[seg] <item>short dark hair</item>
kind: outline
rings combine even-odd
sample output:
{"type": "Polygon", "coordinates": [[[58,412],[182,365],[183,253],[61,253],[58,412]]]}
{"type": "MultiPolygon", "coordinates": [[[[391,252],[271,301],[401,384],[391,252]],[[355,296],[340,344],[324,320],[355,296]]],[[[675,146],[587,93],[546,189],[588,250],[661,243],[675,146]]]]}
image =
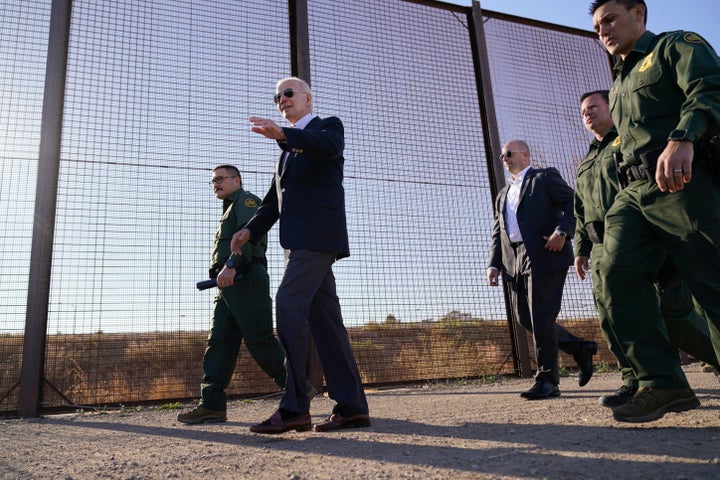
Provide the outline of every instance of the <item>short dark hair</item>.
{"type": "MultiPolygon", "coordinates": [[[[628,11],[637,5],[642,5],[645,7],[644,22],[647,25],[647,6],[644,0],[614,0],[619,4],[624,6],[628,11]]],[[[589,12],[592,16],[598,8],[612,0],[594,0],[591,4],[589,8],[589,12]]]]}
{"type": "Polygon", "coordinates": [[[600,95],[605,101],[605,102],[609,104],[609,90],[593,90],[595,91],[590,91],[585,93],[581,95],[580,99],[580,103],[581,103],[587,98],[594,95],[600,95]]]}
{"type": "Polygon", "coordinates": [[[219,169],[224,169],[229,171],[233,175],[238,177],[240,181],[241,186],[242,184],[242,178],[238,168],[232,165],[224,164],[225,165],[220,165],[213,168],[213,172],[214,172],[219,169]]]}

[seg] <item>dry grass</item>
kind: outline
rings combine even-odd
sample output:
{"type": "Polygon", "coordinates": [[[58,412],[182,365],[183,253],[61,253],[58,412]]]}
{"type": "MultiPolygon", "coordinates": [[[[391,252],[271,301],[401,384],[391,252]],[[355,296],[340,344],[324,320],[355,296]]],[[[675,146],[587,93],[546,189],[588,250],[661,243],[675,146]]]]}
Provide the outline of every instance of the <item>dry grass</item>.
{"type": "MultiPolygon", "coordinates": [[[[50,407],[73,405],[103,405],[176,400],[197,397],[202,374],[201,367],[207,332],[161,332],[157,333],[104,333],[77,335],[52,335],[47,338],[47,348],[43,405],[50,407]]],[[[437,322],[397,323],[390,316],[387,322],[347,328],[364,382],[368,384],[385,384],[454,378],[474,378],[514,373],[507,323],[474,319],[453,312],[437,322]]],[[[22,353],[22,335],[0,335],[0,351],[4,352],[0,364],[0,412],[17,410],[19,373],[22,353]]],[[[257,366],[243,347],[228,394],[246,396],[275,392],[278,388],[257,366]]],[[[600,334],[596,319],[583,319],[566,326],[579,336],[599,340],[600,334]]],[[[574,366],[574,362],[563,353],[560,364],[574,366]]],[[[611,358],[608,351],[601,349],[599,358],[607,360],[611,358]]]]}

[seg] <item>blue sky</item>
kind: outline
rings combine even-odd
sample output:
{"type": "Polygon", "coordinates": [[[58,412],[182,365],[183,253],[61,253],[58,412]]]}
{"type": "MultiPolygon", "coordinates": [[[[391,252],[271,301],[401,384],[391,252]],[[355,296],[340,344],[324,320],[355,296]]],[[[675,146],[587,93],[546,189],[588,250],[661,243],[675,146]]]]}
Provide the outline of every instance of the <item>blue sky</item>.
{"type": "MultiPolygon", "coordinates": [[[[720,2],[716,0],[686,0],[682,2],[666,0],[646,0],[648,7],[648,29],[656,33],[674,30],[691,30],[703,36],[716,50],[720,49],[720,30],[717,26],[720,15],[720,2]]],[[[591,0],[479,0],[481,7],[485,9],[587,30],[592,30],[591,16],[587,13],[591,0]]],[[[446,2],[467,6],[471,4],[470,0],[452,0],[446,2]]]]}

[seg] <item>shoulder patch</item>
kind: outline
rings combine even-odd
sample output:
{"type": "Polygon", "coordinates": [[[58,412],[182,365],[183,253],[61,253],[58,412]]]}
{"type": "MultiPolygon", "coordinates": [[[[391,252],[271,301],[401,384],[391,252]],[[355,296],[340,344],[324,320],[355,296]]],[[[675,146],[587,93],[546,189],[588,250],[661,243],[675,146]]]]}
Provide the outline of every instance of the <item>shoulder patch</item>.
{"type": "Polygon", "coordinates": [[[618,137],[613,141],[612,146],[616,146],[620,145],[621,141],[620,137],[618,137]]]}
{"type": "Polygon", "coordinates": [[[257,207],[257,201],[253,198],[247,198],[244,203],[245,207],[253,208],[257,207]]]}
{"type": "Polygon", "coordinates": [[[653,62],[654,56],[654,52],[652,52],[646,56],[641,65],[638,71],[642,73],[643,72],[644,72],[650,68],[653,62]]]}
{"type": "Polygon", "coordinates": [[[684,41],[688,43],[695,44],[700,44],[705,43],[702,37],[695,33],[689,32],[690,33],[685,33],[683,36],[684,41]]]}

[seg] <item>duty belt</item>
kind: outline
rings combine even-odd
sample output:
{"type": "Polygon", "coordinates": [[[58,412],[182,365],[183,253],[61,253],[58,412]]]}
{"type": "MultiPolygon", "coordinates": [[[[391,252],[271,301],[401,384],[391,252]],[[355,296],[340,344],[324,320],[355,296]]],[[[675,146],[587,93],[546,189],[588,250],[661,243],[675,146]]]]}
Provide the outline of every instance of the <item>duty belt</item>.
{"type": "Polygon", "coordinates": [[[615,159],[617,163],[618,178],[622,188],[635,181],[642,180],[655,181],[655,172],[658,159],[663,149],[657,149],[638,155],[641,161],[641,165],[634,165],[630,166],[624,165],[620,165],[618,161],[623,157],[617,151],[615,159]]]}
{"type": "MultiPolygon", "coordinates": [[[[631,182],[642,180],[655,181],[655,172],[658,159],[664,148],[659,148],[639,155],[641,164],[629,166],[622,164],[622,155],[619,151],[614,154],[618,179],[621,188],[625,188],[631,182]]],[[[699,140],[694,146],[694,155],[693,166],[695,166],[706,169],[716,184],[720,186],[720,136],[712,137],[699,140]]]]}

